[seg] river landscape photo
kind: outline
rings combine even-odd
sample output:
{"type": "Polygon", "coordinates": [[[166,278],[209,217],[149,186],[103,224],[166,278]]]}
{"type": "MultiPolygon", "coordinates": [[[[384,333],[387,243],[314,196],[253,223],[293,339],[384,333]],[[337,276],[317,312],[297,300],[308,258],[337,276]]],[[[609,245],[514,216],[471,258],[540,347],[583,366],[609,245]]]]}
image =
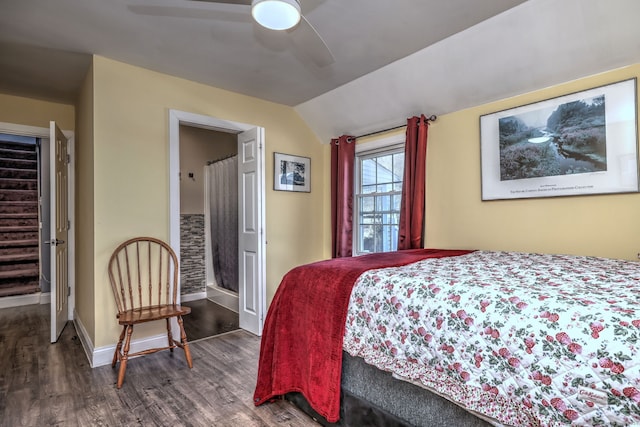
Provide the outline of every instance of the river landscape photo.
{"type": "Polygon", "coordinates": [[[592,97],[553,106],[499,119],[500,181],[607,171],[605,112],[605,95],[592,97]]]}

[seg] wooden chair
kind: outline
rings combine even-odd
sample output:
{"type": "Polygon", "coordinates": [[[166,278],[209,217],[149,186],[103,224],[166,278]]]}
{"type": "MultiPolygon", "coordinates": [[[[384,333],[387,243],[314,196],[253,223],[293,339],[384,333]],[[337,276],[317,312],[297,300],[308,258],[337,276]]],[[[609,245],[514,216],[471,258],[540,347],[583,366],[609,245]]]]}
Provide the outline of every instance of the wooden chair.
{"type": "Polygon", "coordinates": [[[178,283],[178,261],[175,253],[167,243],[152,237],[137,237],[124,242],[115,249],[108,264],[108,272],[118,311],[117,317],[119,324],[123,326],[113,358],[112,368],[120,361],[120,365],[117,382],[117,389],[121,388],[125,375],[128,358],[169,349],[172,353],[175,346],[183,349],[188,366],[192,369],[192,360],[183,323],[182,316],[191,313],[191,308],[176,304],[178,283]],[[129,354],[130,343],[134,325],[147,322],[166,319],[168,347],[153,348],[129,354]],[[180,329],[180,341],[173,340],[170,318],[176,318],[180,329]]]}

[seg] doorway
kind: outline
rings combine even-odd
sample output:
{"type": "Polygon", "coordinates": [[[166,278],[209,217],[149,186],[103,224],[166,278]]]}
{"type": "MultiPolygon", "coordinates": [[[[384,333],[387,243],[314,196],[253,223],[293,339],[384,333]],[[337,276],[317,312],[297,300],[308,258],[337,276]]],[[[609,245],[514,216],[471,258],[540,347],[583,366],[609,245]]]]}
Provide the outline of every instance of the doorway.
{"type": "Polygon", "coordinates": [[[191,308],[191,314],[183,319],[188,339],[192,341],[228,332],[239,328],[238,302],[238,231],[237,139],[236,134],[180,124],[180,285],[181,301],[191,308]]]}
{"type": "MultiPolygon", "coordinates": [[[[0,133],[35,139],[38,143],[38,195],[39,201],[38,212],[38,219],[40,231],[38,235],[38,260],[39,268],[38,279],[40,283],[40,288],[51,291],[52,274],[51,269],[52,249],[46,242],[52,240],[50,233],[52,220],[50,216],[52,202],[46,189],[50,188],[51,176],[50,165],[51,129],[0,122],[0,133]]],[[[69,139],[67,146],[69,156],[65,156],[65,169],[68,174],[68,179],[63,187],[68,197],[65,209],[69,216],[69,221],[65,223],[68,233],[65,258],[68,262],[68,267],[65,262],[65,269],[68,273],[68,280],[65,280],[68,285],[68,292],[65,292],[65,302],[64,313],[59,317],[65,321],[59,326],[63,327],[67,319],[73,319],[75,280],[74,257],[75,241],[74,234],[75,230],[74,213],[74,148],[72,131],[64,131],[60,138],[69,139]]],[[[16,297],[8,296],[0,299],[0,308],[36,304],[52,304],[51,292],[39,292],[16,297]]],[[[55,342],[53,328],[58,323],[52,319],[52,338],[51,342],[55,342]]]]}
{"type": "Polygon", "coordinates": [[[266,279],[265,268],[266,244],[264,227],[265,221],[264,197],[265,191],[264,166],[264,129],[253,125],[228,121],[206,116],[175,110],[169,110],[169,154],[170,244],[182,259],[180,232],[181,187],[179,179],[190,179],[189,171],[181,171],[180,146],[180,127],[185,126],[230,134],[235,138],[238,156],[238,315],[240,328],[244,329],[257,335],[261,335],[266,307],[266,279]]]}
{"type": "MultiPolygon", "coordinates": [[[[0,137],[0,207],[0,297],[14,297],[3,300],[5,304],[11,300],[24,302],[31,301],[38,303],[41,295],[49,293],[49,270],[46,256],[40,256],[39,234],[40,230],[39,223],[48,226],[49,221],[42,216],[48,212],[42,210],[38,201],[45,199],[48,195],[42,185],[42,171],[39,160],[42,156],[39,138],[2,133],[0,137]]],[[[46,235],[43,226],[42,233],[46,235]]],[[[43,148],[47,148],[46,143],[43,148]]]]}

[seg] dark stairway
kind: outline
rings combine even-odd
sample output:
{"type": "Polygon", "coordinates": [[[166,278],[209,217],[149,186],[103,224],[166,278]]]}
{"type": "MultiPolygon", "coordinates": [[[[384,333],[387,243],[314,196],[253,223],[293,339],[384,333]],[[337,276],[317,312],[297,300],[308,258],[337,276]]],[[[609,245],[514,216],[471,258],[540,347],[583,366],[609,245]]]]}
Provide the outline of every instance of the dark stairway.
{"type": "Polygon", "coordinates": [[[0,297],[6,296],[30,294],[40,291],[39,282],[38,211],[37,166],[36,144],[9,142],[0,140],[0,297]]]}

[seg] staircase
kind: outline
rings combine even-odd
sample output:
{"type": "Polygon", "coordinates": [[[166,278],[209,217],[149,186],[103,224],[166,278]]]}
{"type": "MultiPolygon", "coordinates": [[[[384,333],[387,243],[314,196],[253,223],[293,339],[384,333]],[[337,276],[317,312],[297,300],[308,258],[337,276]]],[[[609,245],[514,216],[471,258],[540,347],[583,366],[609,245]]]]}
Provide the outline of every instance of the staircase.
{"type": "Polygon", "coordinates": [[[0,141],[0,297],[35,293],[40,291],[39,280],[38,210],[37,163],[36,144],[0,141]]]}

